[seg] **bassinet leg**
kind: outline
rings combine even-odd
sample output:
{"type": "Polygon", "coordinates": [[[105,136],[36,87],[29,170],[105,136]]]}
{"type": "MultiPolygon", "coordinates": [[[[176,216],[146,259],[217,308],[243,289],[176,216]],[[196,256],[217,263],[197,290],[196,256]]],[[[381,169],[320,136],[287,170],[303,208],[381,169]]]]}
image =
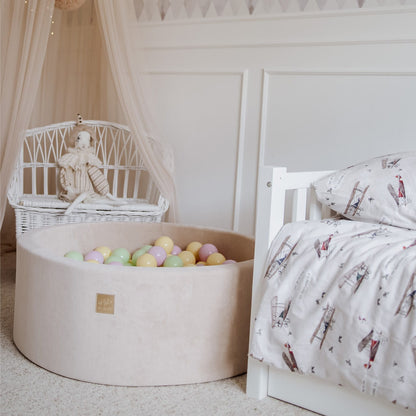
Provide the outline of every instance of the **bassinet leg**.
{"type": "Polygon", "coordinates": [[[267,396],[268,386],[268,366],[250,357],[248,359],[247,377],[246,394],[250,397],[258,399],[262,399],[267,396]]]}

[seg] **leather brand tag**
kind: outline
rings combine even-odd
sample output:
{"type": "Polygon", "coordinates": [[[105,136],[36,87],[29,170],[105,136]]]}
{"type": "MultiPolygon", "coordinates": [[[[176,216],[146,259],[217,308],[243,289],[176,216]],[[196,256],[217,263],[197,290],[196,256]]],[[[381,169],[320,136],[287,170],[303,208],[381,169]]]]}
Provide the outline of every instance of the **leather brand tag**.
{"type": "Polygon", "coordinates": [[[115,296],[115,295],[97,293],[96,304],[96,313],[110,314],[114,314],[115,296]]]}

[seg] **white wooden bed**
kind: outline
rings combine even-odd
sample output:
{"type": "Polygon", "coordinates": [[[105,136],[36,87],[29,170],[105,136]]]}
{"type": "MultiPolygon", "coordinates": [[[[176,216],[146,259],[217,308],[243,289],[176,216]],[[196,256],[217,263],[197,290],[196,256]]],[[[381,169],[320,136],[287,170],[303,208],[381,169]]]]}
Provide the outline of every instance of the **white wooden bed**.
{"type": "MultiPolygon", "coordinates": [[[[319,219],[331,216],[330,209],[320,206],[311,187],[311,183],[331,172],[323,171],[288,173],[286,168],[278,167],[264,166],[259,169],[257,202],[256,239],[253,279],[252,309],[251,318],[251,339],[254,319],[260,300],[259,285],[264,275],[267,252],[273,238],[284,223],[308,219],[319,219]]],[[[361,393],[334,385],[312,376],[304,376],[294,373],[273,368],[249,356],[248,362],[247,381],[247,388],[246,392],[248,396],[259,399],[270,396],[328,416],[368,416],[373,415],[384,416],[415,415],[416,412],[396,406],[386,401],[382,401],[361,393]]]]}

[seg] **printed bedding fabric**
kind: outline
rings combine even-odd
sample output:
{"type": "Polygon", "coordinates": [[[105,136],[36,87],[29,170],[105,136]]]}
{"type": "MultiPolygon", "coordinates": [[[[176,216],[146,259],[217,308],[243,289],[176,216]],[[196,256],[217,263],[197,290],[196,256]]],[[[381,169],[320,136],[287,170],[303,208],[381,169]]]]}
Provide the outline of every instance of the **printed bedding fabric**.
{"type": "Polygon", "coordinates": [[[390,226],[343,220],[328,219],[317,222],[308,221],[293,223],[284,226],[271,245],[262,290],[262,300],[255,321],[254,333],[250,347],[250,355],[275,367],[303,374],[312,374],[375,396],[381,396],[404,407],[416,409],[416,318],[415,307],[416,283],[416,232],[390,226]]]}

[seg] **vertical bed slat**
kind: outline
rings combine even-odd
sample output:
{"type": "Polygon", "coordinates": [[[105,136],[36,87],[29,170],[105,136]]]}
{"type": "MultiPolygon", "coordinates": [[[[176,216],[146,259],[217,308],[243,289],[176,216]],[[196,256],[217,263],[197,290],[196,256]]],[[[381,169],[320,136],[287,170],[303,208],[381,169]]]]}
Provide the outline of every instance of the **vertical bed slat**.
{"type": "Polygon", "coordinates": [[[306,218],[307,191],[307,189],[305,188],[300,188],[302,189],[298,189],[294,190],[293,195],[292,204],[293,202],[292,209],[292,220],[293,222],[305,220],[306,218]]]}
{"type": "MultiPolygon", "coordinates": [[[[286,189],[282,186],[284,183],[286,172],[286,170],[274,169],[272,171],[272,181],[267,181],[267,185],[270,189],[270,201],[269,214],[266,222],[266,218],[264,218],[264,222],[265,224],[269,223],[269,228],[268,232],[269,236],[268,241],[268,247],[272,241],[274,237],[283,225],[284,221],[284,212],[286,189]],[[272,215],[277,212],[283,215],[272,215]]],[[[266,251],[268,248],[266,246],[266,251]]],[[[257,223],[256,228],[257,230],[257,223]]]]}
{"type": "Polygon", "coordinates": [[[321,218],[326,218],[330,216],[331,212],[330,208],[328,206],[324,205],[321,208],[321,218]]]}
{"type": "Polygon", "coordinates": [[[312,220],[320,220],[322,217],[321,209],[321,205],[318,201],[317,198],[316,193],[312,188],[309,193],[309,219],[312,220]]]}

